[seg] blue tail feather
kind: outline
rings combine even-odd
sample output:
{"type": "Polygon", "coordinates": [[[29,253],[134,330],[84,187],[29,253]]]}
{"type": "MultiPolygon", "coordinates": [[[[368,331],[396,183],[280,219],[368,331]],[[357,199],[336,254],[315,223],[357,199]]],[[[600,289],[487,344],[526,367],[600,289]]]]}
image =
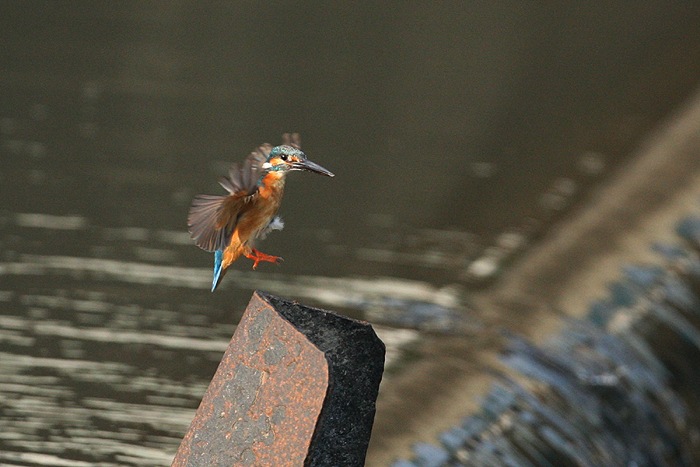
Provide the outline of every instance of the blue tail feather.
{"type": "Polygon", "coordinates": [[[214,292],[223,277],[223,273],[224,271],[222,267],[223,257],[223,250],[215,250],[215,256],[214,267],[212,288],[211,291],[214,292]]]}

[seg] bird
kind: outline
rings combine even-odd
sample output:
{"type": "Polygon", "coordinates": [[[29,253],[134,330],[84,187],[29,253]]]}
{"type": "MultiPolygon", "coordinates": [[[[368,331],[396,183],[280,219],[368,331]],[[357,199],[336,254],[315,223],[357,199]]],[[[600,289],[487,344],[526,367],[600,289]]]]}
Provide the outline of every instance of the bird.
{"type": "Polygon", "coordinates": [[[275,147],[266,142],[250,153],[246,159],[231,166],[228,175],[219,178],[219,184],[227,191],[228,195],[210,195],[202,194],[195,196],[190,207],[187,221],[189,234],[197,247],[215,254],[214,269],[211,292],[215,291],[231,264],[242,255],[253,261],[253,270],[261,262],[280,263],[283,258],[263,253],[253,247],[254,239],[263,238],[272,230],[280,230],[284,224],[277,215],[283,196],[286,177],[291,171],[307,171],[334,178],[332,172],[309,160],[301,148],[301,140],[298,133],[286,133],[281,136],[283,144],[275,147]]]}

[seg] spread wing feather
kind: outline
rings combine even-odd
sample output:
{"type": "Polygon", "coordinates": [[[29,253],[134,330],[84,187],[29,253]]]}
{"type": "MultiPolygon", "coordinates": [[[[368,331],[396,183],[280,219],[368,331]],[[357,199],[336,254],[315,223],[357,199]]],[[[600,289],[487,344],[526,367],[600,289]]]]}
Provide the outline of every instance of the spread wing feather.
{"type": "MultiPolygon", "coordinates": [[[[188,219],[188,226],[191,237],[197,246],[207,251],[223,250],[227,247],[239,217],[240,212],[244,205],[253,200],[257,193],[257,183],[261,175],[262,170],[261,166],[266,160],[273,147],[266,142],[252,151],[244,161],[232,165],[229,171],[228,177],[220,177],[219,184],[230,194],[226,196],[206,195],[197,195],[194,199],[190,208],[188,219]]],[[[290,134],[283,134],[283,143],[300,148],[300,139],[298,133],[290,134]]]]}
{"type": "Polygon", "coordinates": [[[219,184],[231,194],[237,194],[244,193],[247,195],[253,194],[256,188],[257,182],[261,173],[261,166],[265,161],[271,150],[272,146],[266,143],[262,145],[249,154],[243,162],[239,163],[233,164],[229,170],[228,177],[220,177],[219,184]]]}
{"type": "Polygon", "coordinates": [[[190,234],[196,245],[207,251],[214,251],[225,248],[230,238],[232,231],[224,228],[215,228],[218,224],[224,202],[228,196],[203,195],[197,195],[194,199],[190,208],[188,219],[188,225],[190,234]]]}
{"type": "Polygon", "coordinates": [[[282,144],[286,145],[291,146],[297,149],[301,149],[301,138],[299,133],[284,133],[282,136],[282,144]]]}

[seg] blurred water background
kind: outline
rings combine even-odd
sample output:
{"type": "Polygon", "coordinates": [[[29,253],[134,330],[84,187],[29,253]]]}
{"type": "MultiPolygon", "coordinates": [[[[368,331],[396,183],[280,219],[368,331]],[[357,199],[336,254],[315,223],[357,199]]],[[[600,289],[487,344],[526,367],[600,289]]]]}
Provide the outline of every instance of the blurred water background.
{"type": "Polygon", "coordinates": [[[700,6],[651,1],[603,4],[525,5],[519,2],[468,4],[274,2],[269,4],[200,2],[27,2],[3,2],[0,12],[0,300],[0,463],[31,465],[168,465],[254,288],[258,288],[374,322],[388,347],[388,386],[393,372],[408,372],[421,355],[416,345],[426,335],[475,336],[507,321],[470,306],[470,293],[486,289],[561,218],[572,216],[595,188],[628,159],[641,138],[692,93],[700,76],[700,6]],[[256,272],[242,259],[214,294],[209,293],[212,257],[191,244],[184,221],[194,194],[221,192],[215,180],[262,141],[276,144],[284,131],[299,131],[308,157],[336,173],[334,180],[301,173],[291,175],[281,213],[286,222],[285,231],[272,233],[260,249],[286,258],[282,266],[262,265],[256,272]]]}

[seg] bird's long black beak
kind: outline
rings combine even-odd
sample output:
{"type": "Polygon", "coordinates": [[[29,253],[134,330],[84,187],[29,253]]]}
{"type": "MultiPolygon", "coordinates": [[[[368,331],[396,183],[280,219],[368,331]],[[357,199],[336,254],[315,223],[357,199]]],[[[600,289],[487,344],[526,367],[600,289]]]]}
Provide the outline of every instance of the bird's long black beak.
{"type": "Polygon", "coordinates": [[[293,163],[292,167],[296,170],[304,170],[317,173],[323,175],[330,177],[334,177],[333,173],[319,165],[309,160],[305,160],[293,163]]]}

